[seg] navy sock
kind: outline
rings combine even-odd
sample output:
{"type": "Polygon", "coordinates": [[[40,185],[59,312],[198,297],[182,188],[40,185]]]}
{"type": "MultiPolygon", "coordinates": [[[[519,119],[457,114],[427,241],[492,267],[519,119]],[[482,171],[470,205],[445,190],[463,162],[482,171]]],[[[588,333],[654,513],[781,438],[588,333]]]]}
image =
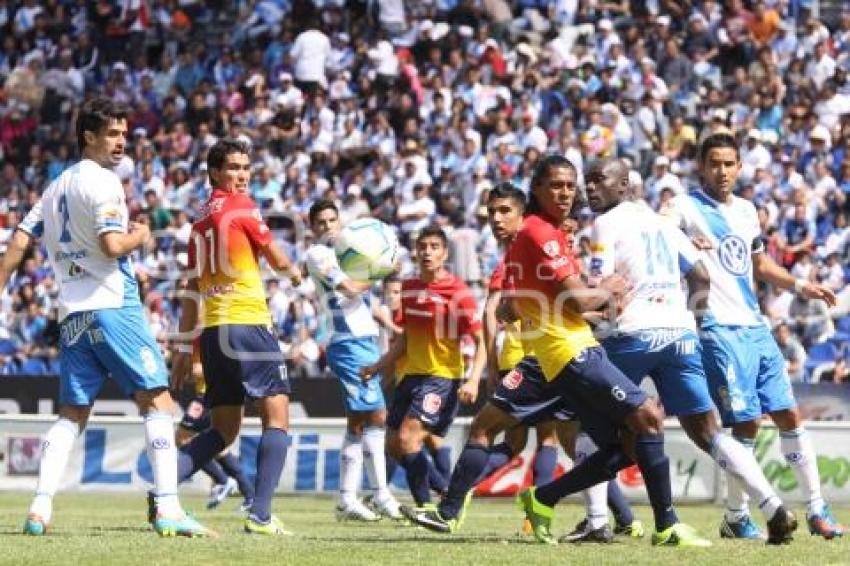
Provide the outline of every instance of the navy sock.
{"type": "Polygon", "coordinates": [[[399,465],[398,461],[387,453],[385,453],[385,461],[386,479],[388,484],[392,482],[393,477],[399,465]]]}
{"type": "Polygon", "coordinates": [[[535,494],[536,499],[545,505],[552,507],[565,496],[581,491],[599,483],[613,478],[619,470],[632,463],[617,444],[599,450],[587,457],[579,464],[557,479],[536,489],[535,494]]]}
{"type": "Polygon", "coordinates": [[[634,515],[628,502],[618,485],[615,478],[608,483],[607,495],[609,508],[612,512],[618,526],[629,526],[634,520],[634,515]]]}
{"type": "Polygon", "coordinates": [[[429,471],[430,463],[423,449],[415,453],[403,455],[399,463],[405,470],[408,484],[412,495],[417,505],[420,506],[431,501],[429,486],[429,471]]]}
{"type": "Polygon", "coordinates": [[[635,452],[637,463],[642,475],[654,514],[656,531],[661,532],[679,521],[673,506],[670,479],[670,471],[669,460],[664,451],[663,434],[655,434],[653,435],[639,435],[636,442],[635,452]]]}
{"type": "Polygon", "coordinates": [[[485,445],[474,443],[468,443],[462,451],[453,471],[446,495],[439,505],[439,510],[442,517],[446,519],[457,518],[467,493],[474,488],[477,480],[487,465],[489,450],[485,445]]]}
{"type": "Polygon", "coordinates": [[[245,476],[239,461],[232,453],[228,452],[225,455],[218,458],[216,460],[228,475],[236,480],[241,494],[245,499],[253,499],[255,493],[253,484],[245,476]]]}
{"type": "Polygon", "coordinates": [[[286,453],[290,440],[286,430],[275,428],[268,428],[263,431],[257,451],[257,473],[255,481],[255,497],[250,512],[255,519],[261,522],[268,522],[271,517],[271,501],[279,481],[285,463],[286,453]]]}
{"type": "Polygon", "coordinates": [[[202,465],[200,469],[210,477],[215,484],[221,485],[227,482],[228,476],[215,458],[202,465]]]}
{"type": "Polygon", "coordinates": [[[428,466],[428,484],[430,489],[441,494],[445,493],[448,486],[448,478],[439,471],[435,461],[430,458],[428,452],[423,447],[422,452],[428,466]]]}
{"type": "Polygon", "coordinates": [[[225,448],[225,443],[222,437],[218,431],[214,429],[210,429],[195,436],[188,444],[183,446],[178,452],[178,481],[181,482],[186,480],[199,470],[203,465],[211,460],[225,448]]]}
{"type": "Polygon", "coordinates": [[[433,453],[433,458],[434,464],[438,472],[448,481],[452,473],[451,458],[451,448],[447,446],[443,446],[433,453]]]}
{"type": "Polygon", "coordinates": [[[506,442],[502,442],[491,447],[488,452],[488,458],[486,464],[479,477],[475,479],[475,484],[478,484],[489,476],[496,470],[508,463],[514,455],[510,446],[506,442]]]}
{"type": "Polygon", "coordinates": [[[533,467],[533,477],[535,486],[540,486],[550,482],[554,479],[554,475],[557,463],[557,450],[555,446],[543,445],[538,448],[535,457],[533,467]]]}

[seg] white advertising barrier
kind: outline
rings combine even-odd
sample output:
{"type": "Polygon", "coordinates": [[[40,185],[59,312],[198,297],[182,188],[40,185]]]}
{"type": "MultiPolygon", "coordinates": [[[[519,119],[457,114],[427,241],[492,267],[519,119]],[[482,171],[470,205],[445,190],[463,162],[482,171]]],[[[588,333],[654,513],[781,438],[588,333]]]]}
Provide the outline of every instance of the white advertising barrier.
{"type": "MultiPolygon", "coordinates": [[[[151,471],[144,450],[144,440],[141,418],[124,418],[94,417],[79,439],[70,459],[61,489],[98,491],[119,490],[140,491],[151,484],[151,471]]],[[[338,486],[339,454],[344,428],[344,419],[293,419],[290,431],[292,441],[279,487],[279,492],[335,492],[338,486]]],[[[0,416],[0,490],[35,490],[42,436],[55,419],[43,416],[0,416]]],[[[722,475],[711,459],[693,446],[675,422],[667,421],[666,446],[670,461],[674,497],[679,501],[709,501],[723,499],[722,475]]],[[[811,423],[807,425],[816,448],[824,493],[830,501],[850,501],[850,423],[811,423]]],[[[795,475],[785,462],[780,451],[780,440],[776,429],[766,427],[758,438],[756,454],[769,479],[783,498],[790,501],[803,501],[795,475]]],[[[534,442],[532,433],[525,451],[479,486],[477,493],[481,495],[510,495],[530,484],[534,442]]],[[[255,455],[260,436],[259,422],[255,419],[247,419],[234,449],[240,453],[243,469],[251,477],[255,472],[255,455]]],[[[636,500],[646,500],[640,473],[634,467],[619,473],[619,482],[627,495],[636,500]]],[[[460,452],[468,429],[469,419],[458,419],[445,441],[455,459],[460,452]]],[[[185,490],[208,490],[209,480],[201,473],[185,484],[185,490]]],[[[401,490],[405,487],[404,474],[399,469],[394,476],[394,485],[401,490]]],[[[562,454],[559,463],[559,472],[569,467],[569,460],[562,454]]]]}

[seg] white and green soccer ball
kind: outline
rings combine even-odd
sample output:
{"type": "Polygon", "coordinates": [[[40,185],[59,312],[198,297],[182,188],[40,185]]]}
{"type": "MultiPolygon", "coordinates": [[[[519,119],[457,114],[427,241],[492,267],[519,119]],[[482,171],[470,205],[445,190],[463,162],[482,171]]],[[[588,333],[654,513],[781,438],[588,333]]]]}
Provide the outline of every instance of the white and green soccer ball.
{"type": "Polygon", "coordinates": [[[393,229],[381,221],[370,218],[361,218],[346,225],[341,231],[336,239],[334,247],[338,262],[342,270],[353,279],[375,281],[385,278],[394,271],[396,262],[399,256],[399,242],[393,229]]]}

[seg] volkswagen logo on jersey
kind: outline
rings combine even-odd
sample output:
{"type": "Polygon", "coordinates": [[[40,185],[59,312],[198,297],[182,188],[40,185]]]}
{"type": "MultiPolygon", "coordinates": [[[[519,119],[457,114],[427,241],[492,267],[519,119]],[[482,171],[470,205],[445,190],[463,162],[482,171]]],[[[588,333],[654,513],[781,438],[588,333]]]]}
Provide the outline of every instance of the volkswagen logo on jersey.
{"type": "Polygon", "coordinates": [[[750,265],[750,250],[745,241],[737,235],[727,235],[720,242],[718,253],[721,265],[730,273],[736,276],[746,275],[750,265]]]}

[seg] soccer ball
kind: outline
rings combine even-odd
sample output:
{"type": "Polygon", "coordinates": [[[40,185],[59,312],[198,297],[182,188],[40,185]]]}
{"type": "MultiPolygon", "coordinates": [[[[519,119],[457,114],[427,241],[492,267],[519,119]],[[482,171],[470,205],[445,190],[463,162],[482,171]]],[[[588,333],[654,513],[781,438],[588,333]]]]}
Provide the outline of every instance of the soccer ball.
{"type": "Polygon", "coordinates": [[[353,279],[358,280],[380,280],[391,274],[395,268],[395,264],[399,256],[399,245],[398,240],[393,229],[381,221],[370,218],[363,218],[351,222],[343,228],[337,238],[334,246],[336,255],[341,269],[353,279]]]}

